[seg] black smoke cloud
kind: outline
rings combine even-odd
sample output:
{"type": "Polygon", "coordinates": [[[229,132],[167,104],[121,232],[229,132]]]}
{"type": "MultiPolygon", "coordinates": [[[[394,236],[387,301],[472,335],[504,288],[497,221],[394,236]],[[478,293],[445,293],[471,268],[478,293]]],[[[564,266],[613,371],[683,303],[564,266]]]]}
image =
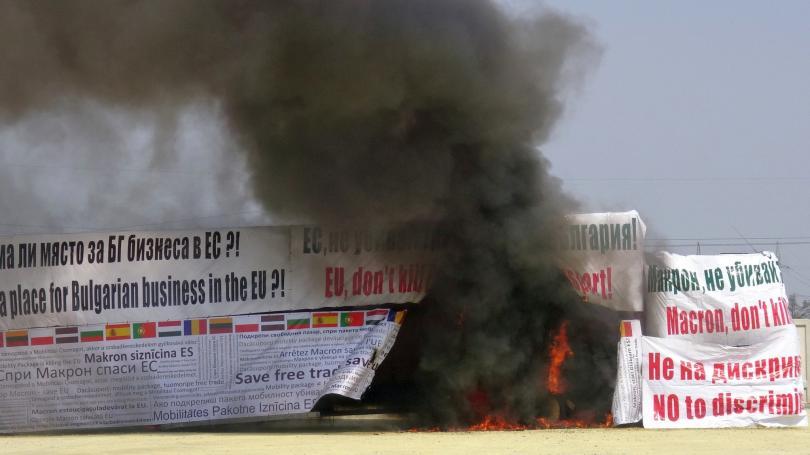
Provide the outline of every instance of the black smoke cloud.
{"type": "Polygon", "coordinates": [[[484,392],[492,410],[523,419],[534,415],[545,396],[541,381],[549,332],[577,303],[555,266],[558,219],[575,204],[564,196],[536,147],[544,142],[562,111],[562,93],[598,53],[585,27],[562,15],[546,10],[516,17],[485,0],[308,1],[282,2],[165,0],[161,1],[76,1],[69,2],[7,1],[0,3],[0,121],[10,126],[24,116],[54,108],[55,104],[91,101],[138,110],[164,109],[204,100],[215,100],[229,129],[247,158],[253,192],[270,213],[316,222],[386,224],[421,218],[437,221],[449,243],[426,309],[429,322],[420,366],[430,415],[450,424],[474,418],[466,396],[473,390],[484,392]]]}

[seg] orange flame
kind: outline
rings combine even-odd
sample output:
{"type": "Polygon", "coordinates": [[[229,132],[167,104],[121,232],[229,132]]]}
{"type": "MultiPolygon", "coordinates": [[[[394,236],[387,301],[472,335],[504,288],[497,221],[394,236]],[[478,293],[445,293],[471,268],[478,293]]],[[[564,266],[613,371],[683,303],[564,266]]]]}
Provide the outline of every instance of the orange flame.
{"type": "Polygon", "coordinates": [[[509,430],[513,431],[518,430],[525,430],[529,428],[528,426],[510,422],[501,416],[486,416],[483,421],[468,428],[468,431],[500,431],[509,430]]]}
{"type": "Polygon", "coordinates": [[[550,350],[550,362],[548,376],[546,383],[547,390],[554,395],[558,395],[565,392],[566,387],[561,375],[562,366],[567,357],[575,355],[569,346],[567,333],[568,321],[563,321],[553,338],[550,350]]]}

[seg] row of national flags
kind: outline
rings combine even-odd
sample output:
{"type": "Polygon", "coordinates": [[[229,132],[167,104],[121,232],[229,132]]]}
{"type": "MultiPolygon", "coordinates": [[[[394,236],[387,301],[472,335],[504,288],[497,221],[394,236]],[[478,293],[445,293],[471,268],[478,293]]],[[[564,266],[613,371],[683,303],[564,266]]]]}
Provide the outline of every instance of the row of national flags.
{"type": "Polygon", "coordinates": [[[7,347],[32,346],[139,339],[200,335],[207,335],[325,328],[358,327],[378,324],[384,320],[402,324],[406,310],[384,309],[376,309],[364,311],[335,311],[303,313],[267,314],[151,322],[100,324],[77,327],[58,327],[23,329],[0,332],[0,348],[7,347]]]}

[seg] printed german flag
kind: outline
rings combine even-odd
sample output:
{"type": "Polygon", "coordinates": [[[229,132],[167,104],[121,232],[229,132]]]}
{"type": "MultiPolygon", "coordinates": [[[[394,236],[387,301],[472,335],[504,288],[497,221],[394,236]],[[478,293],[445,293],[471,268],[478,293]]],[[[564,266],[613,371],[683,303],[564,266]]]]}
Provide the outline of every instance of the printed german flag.
{"type": "Polygon", "coordinates": [[[312,313],[312,327],[315,328],[338,327],[338,313],[334,312],[327,313],[312,313]]]}
{"type": "Polygon", "coordinates": [[[110,341],[119,340],[127,340],[131,338],[131,329],[130,325],[125,323],[126,324],[107,324],[105,330],[105,335],[106,340],[110,341]]]}

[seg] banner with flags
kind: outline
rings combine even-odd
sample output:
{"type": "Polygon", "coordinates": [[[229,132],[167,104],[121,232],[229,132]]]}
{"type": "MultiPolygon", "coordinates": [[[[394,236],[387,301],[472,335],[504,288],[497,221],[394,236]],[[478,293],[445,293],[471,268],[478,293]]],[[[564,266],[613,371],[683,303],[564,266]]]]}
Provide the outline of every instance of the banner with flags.
{"type": "Polygon", "coordinates": [[[326,394],[336,394],[359,399],[393,345],[405,315],[405,310],[374,308],[367,310],[269,313],[198,319],[151,321],[37,328],[0,332],[0,367],[7,385],[19,393],[0,395],[0,408],[13,410],[0,419],[0,433],[121,426],[156,425],[174,423],[261,417],[309,412],[320,397],[326,394]]]}
{"type": "MultiPolygon", "coordinates": [[[[142,319],[146,313],[154,321],[196,319],[272,312],[420,302],[432,279],[436,251],[442,247],[441,239],[431,225],[409,225],[390,229],[334,229],[321,226],[265,227],[175,231],[131,231],[53,235],[13,236],[0,239],[3,250],[18,258],[0,269],[0,331],[38,327],[62,327],[92,324],[116,324],[142,319]],[[29,305],[21,303],[29,294],[36,297],[29,305]]],[[[323,317],[314,316],[309,323],[315,327],[339,327],[341,321],[325,310],[323,317]]],[[[153,336],[150,325],[118,335],[132,339],[157,337],[157,325],[153,336]]],[[[235,326],[214,322],[207,329],[221,334],[236,331],[235,326]]]]}

